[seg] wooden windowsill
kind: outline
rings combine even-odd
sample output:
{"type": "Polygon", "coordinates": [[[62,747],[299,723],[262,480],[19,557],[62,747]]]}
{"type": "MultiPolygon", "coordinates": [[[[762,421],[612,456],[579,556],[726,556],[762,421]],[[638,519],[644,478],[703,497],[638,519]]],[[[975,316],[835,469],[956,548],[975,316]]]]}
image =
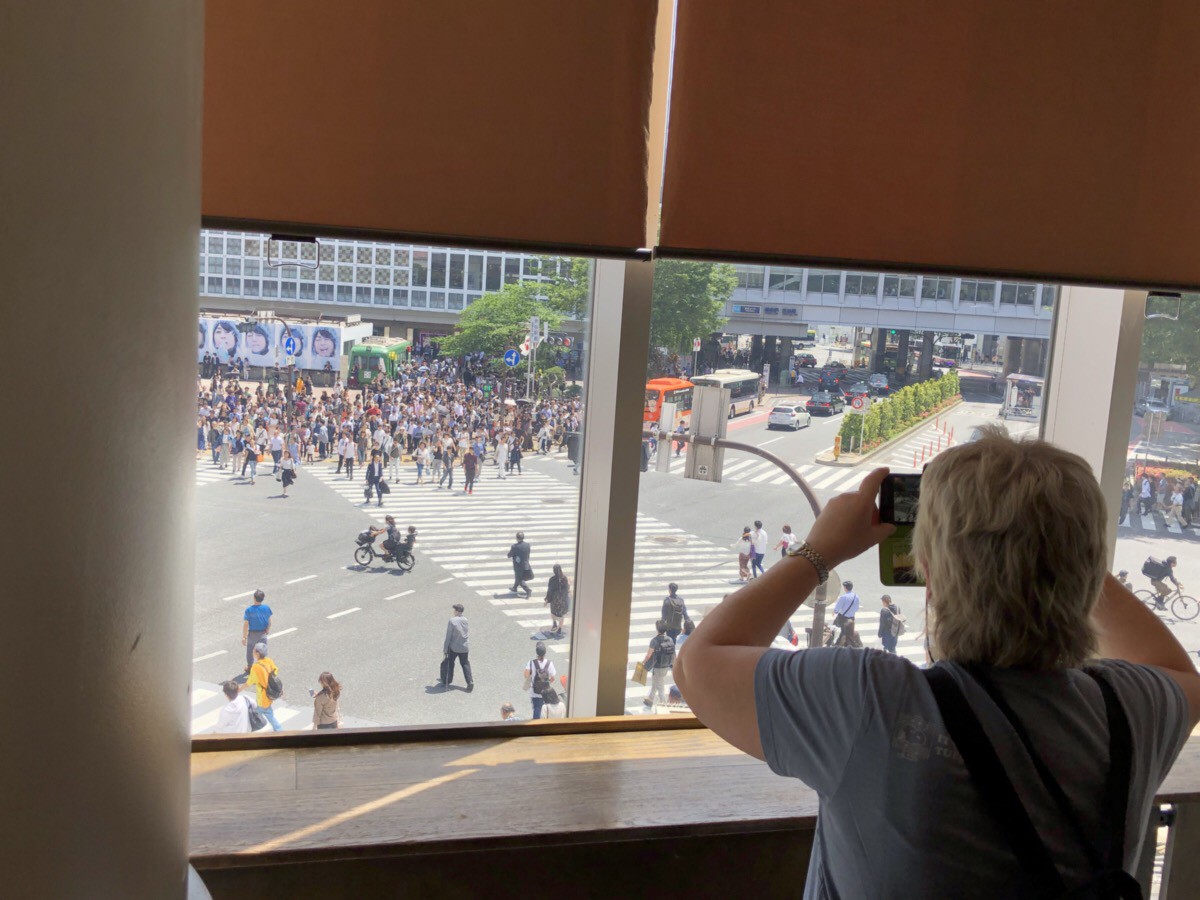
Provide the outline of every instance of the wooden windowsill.
{"type": "MultiPolygon", "coordinates": [[[[769,831],[813,830],[818,797],[799,782],[774,776],[764,764],[737,751],[689,718],[663,717],[656,722],[615,718],[442,729],[386,729],[373,734],[293,735],[254,737],[255,749],[225,738],[197,740],[193,751],[190,856],[199,870],[428,854],[469,846],[472,850],[649,839],[769,831]]],[[[1200,799],[1200,738],[1191,739],[1158,796],[1163,803],[1200,799]]]]}

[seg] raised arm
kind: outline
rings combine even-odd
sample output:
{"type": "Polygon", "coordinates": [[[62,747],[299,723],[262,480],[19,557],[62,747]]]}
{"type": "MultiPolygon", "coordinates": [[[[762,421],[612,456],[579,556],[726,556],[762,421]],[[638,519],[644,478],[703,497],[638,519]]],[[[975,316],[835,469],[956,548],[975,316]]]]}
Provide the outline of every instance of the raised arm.
{"type": "MultiPolygon", "coordinates": [[[[754,673],[759,660],[799,604],[817,588],[818,576],[813,564],[803,557],[788,557],[730,596],[706,616],[680,651],[674,667],[674,679],[698,718],[729,743],[760,759],[764,758],[759,736],[754,691],[754,673]]],[[[857,491],[833,497],[813,526],[806,541],[822,556],[830,570],[877,544],[891,533],[893,526],[880,524],[875,497],[888,469],[877,469],[864,479],[857,491]]]]}
{"type": "Polygon", "coordinates": [[[1092,620],[1097,633],[1100,655],[1105,658],[1121,659],[1133,663],[1156,667],[1178,683],[1188,700],[1191,728],[1200,720],[1200,678],[1187,652],[1163,622],[1110,573],[1103,583],[1100,597],[1093,611],[1092,620]]]}

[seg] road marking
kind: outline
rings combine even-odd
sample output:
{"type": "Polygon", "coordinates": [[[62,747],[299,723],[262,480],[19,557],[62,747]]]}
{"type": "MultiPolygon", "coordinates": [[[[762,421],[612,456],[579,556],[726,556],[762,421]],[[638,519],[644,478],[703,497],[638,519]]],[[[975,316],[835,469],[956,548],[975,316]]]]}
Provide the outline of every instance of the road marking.
{"type": "Polygon", "coordinates": [[[359,607],[355,607],[327,616],[330,620],[361,610],[359,607]]]}
{"type": "Polygon", "coordinates": [[[385,598],[383,599],[388,600],[392,600],[396,599],[415,593],[415,590],[411,589],[385,598]]]}
{"type": "Polygon", "coordinates": [[[290,585],[313,579],[319,576],[314,574],[312,575],[306,576],[291,580],[285,582],[285,585],[290,585]]]}
{"type": "Polygon", "coordinates": [[[268,634],[268,638],[272,639],[295,632],[297,629],[296,627],[292,627],[278,632],[272,632],[268,634]]]}
{"type": "Polygon", "coordinates": [[[438,581],[437,584],[444,584],[454,580],[453,576],[443,579],[438,581]]]}
{"type": "Polygon", "coordinates": [[[759,448],[764,447],[770,444],[783,439],[786,435],[782,436],[779,436],[766,441],[757,445],[759,448]]]}
{"type": "Polygon", "coordinates": [[[197,663],[203,661],[225,654],[227,650],[220,650],[193,659],[193,663],[197,663]]]}
{"type": "Polygon", "coordinates": [[[246,597],[252,596],[255,592],[253,590],[242,593],[222,598],[222,601],[225,602],[240,599],[246,597]]]}

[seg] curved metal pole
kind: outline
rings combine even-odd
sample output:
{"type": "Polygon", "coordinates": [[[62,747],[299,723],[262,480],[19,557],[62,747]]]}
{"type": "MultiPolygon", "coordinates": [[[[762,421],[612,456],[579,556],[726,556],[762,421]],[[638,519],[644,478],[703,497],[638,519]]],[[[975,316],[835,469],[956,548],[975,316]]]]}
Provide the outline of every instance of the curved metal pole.
{"type": "MultiPolygon", "coordinates": [[[[811,487],[800,473],[776,455],[757,446],[715,437],[699,439],[689,433],[678,434],[673,432],[646,430],[642,435],[662,441],[675,441],[683,443],[694,443],[746,452],[760,457],[774,464],[792,479],[804,495],[809,504],[815,520],[821,513],[821,504],[811,487]]],[[[837,584],[836,571],[831,569],[826,584],[818,585],[813,595],[813,622],[809,637],[809,647],[821,646],[824,633],[825,608],[827,604],[827,586],[830,580],[837,584]]]]}

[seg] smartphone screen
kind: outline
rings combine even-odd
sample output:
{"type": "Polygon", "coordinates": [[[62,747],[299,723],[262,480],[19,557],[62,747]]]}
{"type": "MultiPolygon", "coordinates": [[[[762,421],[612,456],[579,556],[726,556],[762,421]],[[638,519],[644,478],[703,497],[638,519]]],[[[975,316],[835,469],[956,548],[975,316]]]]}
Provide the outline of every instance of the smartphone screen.
{"type": "Polygon", "coordinates": [[[895,532],[879,544],[879,567],[881,583],[888,586],[920,585],[924,583],[922,575],[915,562],[911,547],[912,534],[918,512],[921,474],[889,474],[881,485],[879,502],[881,522],[896,525],[895,532]]]}
{"type": "Polygon", "coordinates": [[[889,474],[881,484],[880,497],[880,518],[882,522],[895,525],[915,525],[918,510],[921,479],[921,474],[889,474]]]}

